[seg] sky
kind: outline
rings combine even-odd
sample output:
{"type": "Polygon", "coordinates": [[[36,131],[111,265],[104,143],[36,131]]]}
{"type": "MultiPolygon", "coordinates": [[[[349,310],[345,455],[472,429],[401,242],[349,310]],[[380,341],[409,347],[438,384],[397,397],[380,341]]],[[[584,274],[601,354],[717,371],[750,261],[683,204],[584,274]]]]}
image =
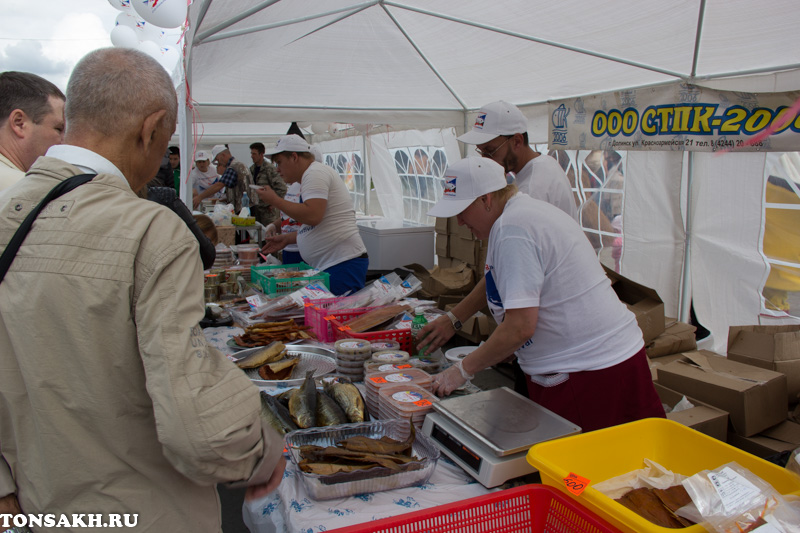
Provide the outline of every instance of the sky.
{"type": "Polygon", "coordinates": [[[80,58],[94,49],[112,46],[110,33],[120,12],[111,5],[108,0],[2,0],[2,21],[0,35],[0,71],[15,70],[35,73],[51,81],[64,91],[71,71],[80,58]]]}

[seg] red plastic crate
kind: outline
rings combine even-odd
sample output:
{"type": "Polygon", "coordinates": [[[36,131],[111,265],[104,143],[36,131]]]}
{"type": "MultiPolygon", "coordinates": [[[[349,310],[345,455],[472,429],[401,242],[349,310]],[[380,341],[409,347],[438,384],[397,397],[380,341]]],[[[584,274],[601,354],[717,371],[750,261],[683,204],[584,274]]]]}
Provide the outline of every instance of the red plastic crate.
{"type": "Polygon", "coordinates": [[[431,508],[352,526],[332,530],[328,533],[544,533],[618,533],[620,532],[572,499],[554,488],[542,485],[526,485],[431,508]]]}
{"type": "Polygon", "coordinates": [[[334,297],[307,301],[304,305],[304,322],[321,342],[334,342],[335,338],[330,325],[330,319],[334,317],[329,310],[330,306],[345,299],[347,297],[334,297]]]}
{"type": "Polygon", "coordinates": [[[347,338],[355,338],[371,342],[381,340],[396,340],[400,345],[400,349],[411,353],[413,350],[413,341],[410,329],[389,330],[372,332],[356,333],[349,330],[345,323],[375,308],[361,308],[357,309],[350,309],[331,312],[330,324],[335,340],[347,338]]]}

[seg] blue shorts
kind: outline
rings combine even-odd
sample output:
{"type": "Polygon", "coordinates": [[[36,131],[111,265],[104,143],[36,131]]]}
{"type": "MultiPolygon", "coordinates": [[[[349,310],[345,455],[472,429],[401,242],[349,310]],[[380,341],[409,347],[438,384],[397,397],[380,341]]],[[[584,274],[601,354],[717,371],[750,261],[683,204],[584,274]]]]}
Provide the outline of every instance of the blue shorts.
{"type": "Polygon", "coordinates": [[[344,261],[329,268],[324,271],[330,275],[329,282],[330,286],[330,290],[334,295],[339,296],[344,294],[349,291],[354,292],[363,288],[366,282],[366,277],[369,261],[368,257],[363,256],[344,261]]]}
{"type": "Polygon", "coordinates": [[[282,262],[284,265],[293,264],[298,264],[304,261],[303,260],[299,252],[288,251],[284,250],[282,253],[282,262]]]}

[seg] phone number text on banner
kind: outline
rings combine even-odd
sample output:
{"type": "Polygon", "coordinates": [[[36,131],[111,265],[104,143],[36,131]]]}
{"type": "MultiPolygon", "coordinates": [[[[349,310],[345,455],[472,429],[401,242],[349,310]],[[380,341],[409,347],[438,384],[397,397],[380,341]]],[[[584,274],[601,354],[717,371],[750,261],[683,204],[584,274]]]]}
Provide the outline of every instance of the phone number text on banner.
{"type": "Polygon", "coordinates": [[[800,116],[789,116],[791,106],[800,98],[800,92],[770,93],[750,93],[719,91],[681,83],[661,87],[627,90],[573,99],[550,102],[550,121],[549,142],[551,149],[569,149],[703,151],[712,152],[722,150],[755,151],[800,151],[800,116]],[[777,128],[772,135],[749,145],[750,140],[770,127],[777,128]]]}

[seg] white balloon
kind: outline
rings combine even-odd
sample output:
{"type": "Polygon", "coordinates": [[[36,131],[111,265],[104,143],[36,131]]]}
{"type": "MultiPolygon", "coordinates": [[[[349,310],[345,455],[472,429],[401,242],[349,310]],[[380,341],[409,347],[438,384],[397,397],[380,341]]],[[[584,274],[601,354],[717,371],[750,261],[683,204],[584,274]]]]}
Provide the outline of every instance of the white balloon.
{"type": "Polygon", "coordinates": [[[137,25],[138,17],[133,14],[125,12],[121,12],[116,18],[116,25],[121,25],[129,27],[135,29],[137,25]]]}
{"type": "Polygon", "coordinates": [[[186,0],[131,0],[131,4],[133,8],[144,20],[162,28],[175,28],[180,26],[185,22],[187,15],[187,4],[186,0]]]}
{"type": "Polygon", "coordinates": [[[314,134],[320,134],[324,133],[329,130],[328,129],[328,124],[319,122],[313,122],[315,123],[311,123],[311,130],[312,130],[314,134]]]}
{"type": "Polygon", "coordinates": [[[146,41],[152,41],[159,46],[162,44],[164,33],[161,29],[148,22],[142,20],[137,17],[137,23],[135,29],[138,39],[143,42],[146,41]]]}
{"type": "Polygon", "coordinates": [[[135,31],[130,27],[122,25],[117,25],[111,31],[110,36],[112,43],[115,47],[128,48],[137,48],[139,41],[135,31]]]}
{"type": "Polygon", "coordinates": [[[168,72],[172,73],[180,58],[180,55],[177,49],[173,47],[161,47],[161,63],[165,68],[168,72]]]}
{"type": "Polygon", "coordinates": [[[368,130],[369,126],[364,124],[357,124],[353,126],[355,130],[356,131],[360,133],[366,133],[368,130]]]}
{"type": "Polygon", "coordinates": [[[108,0],[110,5],[116,9],[120,11],[128,11],[131,7],[130,0],[108,0]]]}
{"type": "Polygon", "coordinates": [[[159,46],[152,41],[142,41],[137,47],[138,50],[152,57],[161,63],[161,50],[159,46]]]}
{"type": "Polygon", "coordinates": [[[309,122],[297,122],[298,127],[302,129],[307,129],[310,127],[311,123],[309,122]]]}

